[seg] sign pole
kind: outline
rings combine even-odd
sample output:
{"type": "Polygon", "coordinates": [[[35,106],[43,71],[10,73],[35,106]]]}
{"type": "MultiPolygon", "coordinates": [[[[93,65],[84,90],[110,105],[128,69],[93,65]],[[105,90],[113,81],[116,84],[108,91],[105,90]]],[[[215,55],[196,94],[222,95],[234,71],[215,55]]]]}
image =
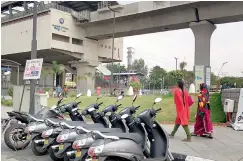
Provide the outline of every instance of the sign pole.
{"type": "MultiPolygon", "coordinates": [[[[34,1],[34,6],[33,10],[34,8],[33,15],[33,34],[31,50],[31,59],[36,59],[37,57],[37,41],[36,37],[37,29],[37,1],[34,1]]],[[[35,103],[33,97],[35,97],[35,88],[37,80],[35,79],[31,79],[30,82],[30,102],[29,113],[31,114],[35,114],[35,103]]]]}
{"type": "Polygon", "coordinates": [[[19,111],[21,111],[21,109],[23,98],[24,93],[26,84],[26,82],[24,82],[23,91],[22,89],[22,94],[20,102],[19,111]]]}

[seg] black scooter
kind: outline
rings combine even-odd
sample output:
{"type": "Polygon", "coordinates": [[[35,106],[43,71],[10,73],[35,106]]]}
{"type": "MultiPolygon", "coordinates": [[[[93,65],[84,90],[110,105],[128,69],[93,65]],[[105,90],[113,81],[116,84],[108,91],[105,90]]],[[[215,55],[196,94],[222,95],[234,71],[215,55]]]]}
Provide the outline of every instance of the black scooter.
{"type": "MultiPolygon", "coordinates": [[[[43,119],[35,119],[35,122],[31,123],[26,127],[25,132],[27,135],[27,139],[31,141],[32,141],[31,144],[32,151],[34,154],[39,156],[47,153],[47,149],[43,149],[39,140],[42,139],[41,135],[44,130],[48,129],[48,125],[47,127],[43,119]]],[[[75,121],[79,121],[83,122],[84,121],[84,117],[75,110],[73,109],[77,109],[77,106],[82,102],[75,102],[77,98],[78,98],[82,95],[80,94],[78,94],[73,102],[60,106],[54,109],[54,111],[51,116],[50,114],[44,118],[53,118],[53,119],[57,118],[56,115],[61,116],[63,117],[57,117],[59,118],[55,120],[64,120],[64,118],[62,114],[67,112],[72,120],[75,121]]]]}
{"type": "MultiPolygon", "coordinates": [[[[137,133],[137,135],[140,135],[144,137],[142,138],[145,138],[141,143],[144,150],[144,154],[146,157],[150,155],[149,152],[149,150],[147,149],[149,146],[147,143],[147,134],[142,124],[136,124],[136,122],[134,122],[134,116],[133,116],[139,108],[141,106],[134,107],[133,104],[135,101],[137,97],[136,94],[133,99],[132,107],[128,107],[119,112],[119,114],[116,114],[116,119],[114,119],[112,120],[115,127],[119,122],[123,122],[125,119],[126,124],[128,128],[128,132],[131,133],[137,133]]],[[[87,159],[88,155],[88,150],[94,141],[90,135],[90,132],[83,135],[79,136],[73,144],[73,149],[75,149],[71,152],[67,152],[69,159],[65,159],[68,160],[81,161],[87,159]]],[[[112,132],[104,131],[100,131],[100,129],[95,129],[102,133],[110,133],[112,132]]],[[[79,127],[77,127],[77,133],[79,133],[79,127]]]]}
{"type": "MultiPolygon", "coordinates": [[[[103,112],[97,112],[99,113],[94,112],[96,111],[94,107],[89,108],[82,114],[90,114],[90,115],[92,119],[96,124],[74,124],[71,122],[64,122],[60,123],[62,129],[66,129],[61,132],[56,139],[57,145],[54,145],[49,148],[49,156],[54,160],[60,159],[58,160],[60,160],[64,158],[64,154],[66,154],[66,151],[70,149],[72,146],[72,144],[78,136],[78,135],[75,130],[75,127],[80,126],[87,128],[107,128],[111,127],[111,126],[105,115],[110,112],[114,113],[121,105],[122,104],[117,105],[117,104],[113,105],[108,106],[101,111],[103,112]]],[[[123,97],[124,96],[119,96],[117,99],[116,103],[120,101],[123,97]]]]}
{"type": "MultiPolygon", "coordinates": [[[[144,139],[141,135],[127,134],[126,135],[122,134],[112,134],[110,133],[106,135],[103,134],[98,131],[93,131],[92,136],[95,141],[89,149],[88,154],[92,159],[102,161],[106,160],[113,161],[121,161],[125,160],[130,161],[162,160],[160,161],[167,160],[172,160],[174,159],[172,155],[169,150],[169,140],[167,134],[164,129],[160,126],[158,122],[154,120],[157,112],[161,110],[161,108],[156,110],[155,108],[145,110],[137,116],[137,123],[143,123],[148,134],[148,137],[151,145],[150,148],[150,155],[149,159],[144,159],[144,155],[141,143],[144,139]]],[[[161,102],[162,98],[156,98],[153,105],[157,103],[161,102]]]]}
{"type": "Polygon", "coordinates": [[[3,125],[2,132],[6,131],[5,132],[4,135],[4,139],[5,143],[10,149],[15,150],[19,150],[24,149],[28,146],[30,142],[27,138],[27,134],[24,132],[26,127],[32,122],[36,122],[37,121],[42,120],[46,117],[50,117],[57,118],[62,117],[62,116],[57,109],[60,105],[60,104],[62,100],[61,98],[57,103],[58,104],[51,109],[47,107],[42,106],[42,107],[38,112],[37,114],[33,115],[27,114],[29,113],[17,111],[7,112],[9,118],[3,120],[3,125]]]}

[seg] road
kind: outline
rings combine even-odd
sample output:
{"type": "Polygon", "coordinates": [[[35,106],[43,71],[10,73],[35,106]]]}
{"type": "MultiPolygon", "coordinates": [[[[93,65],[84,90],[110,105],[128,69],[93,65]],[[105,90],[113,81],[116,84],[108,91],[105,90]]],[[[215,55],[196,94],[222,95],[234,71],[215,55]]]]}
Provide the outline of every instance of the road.
{"type": "MultiPolygon", "coordinates": [[[[179,128],[178,132],[176,134],[175,138],[170,139],[170,148],[172,152],[175,152],[198,157],[210,159],[217,161],[243,161],[243,131],[234,131],[233,129],[226,127],[220,127],[216,126],[218,127],[214,127],[214,139],[210,139],[197,137],[193,137],[192,142],[188,143],[180,141],[185,138],[185,134],[183,128],[179,128]]],[[[16,152],[10,150],[5,144],[1,136],[2,141],[1,144],[1,157],[2,161],[51,161],[48,155],[44,156],[35,156],[32,152],[30,146],[23,150],[16,152]]],[[[167,130],[165,131],[169,132],[173,129],[173,125],[161,125],[167,130]]],[[[2,118],[5,112],[12,109],[6,109],[8,110],[2,108],[2,118]]],[[[192,125],[190,128],[193,129],[192,125]]]]}

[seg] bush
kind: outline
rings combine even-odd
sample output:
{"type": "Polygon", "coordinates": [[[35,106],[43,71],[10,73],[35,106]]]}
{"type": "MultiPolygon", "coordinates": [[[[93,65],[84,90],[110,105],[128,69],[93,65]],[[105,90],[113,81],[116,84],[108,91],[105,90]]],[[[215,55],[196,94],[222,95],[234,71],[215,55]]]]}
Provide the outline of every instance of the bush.
{"type": "Polygon", "coordinates": [[[46,92],[49,92],[50,90],[50,88],[44,88],[45,93],[46,92]]]}
{"type": "Polygon", "coordinates": [[[69,95],[69,97],[73,97],[71,98],[76,97],[76,93],[74,92],[70,92],[69,95]]]}
{"type": "Polygon", "coordinates": [[[12,97],[13,97],[13,88],[11,87],[9,88],[8,89],[8,95],[12,97]]]}
{"type": "Polygon", "coordinates": [[[132,82],[128,85],[133,87],[133,89],[138,90],[140,90],[142,86],[142,84],[138,82],[132,82]]]}
{"type": "Polygon", "coordinates": [[[2,104],[9,107],[13,106],[13,101],[11,100],[6,100],[2,98],[1,100],[1,104],[2,104]]]}

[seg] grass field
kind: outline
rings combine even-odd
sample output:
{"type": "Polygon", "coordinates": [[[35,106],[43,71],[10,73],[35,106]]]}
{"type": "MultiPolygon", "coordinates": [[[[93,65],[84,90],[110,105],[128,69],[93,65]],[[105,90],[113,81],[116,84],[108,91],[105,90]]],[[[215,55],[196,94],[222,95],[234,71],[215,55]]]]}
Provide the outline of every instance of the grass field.
{"type": "MultiPolygon", "coordinates": [[[[155,108],[156,108],[162,107],[162,111],[156,117],[158,121],[163,122],[167,122],[174,121],[176,116],[176,112],[173,97],[171,96],[164,96],[162,97],[163,101],[156,105],[155,104],[155,108]]],[[[211,95],[210,99],[211,103],[212,115],[211,117],[213,122],[217,123],[224,122],[225,122],[225,115],[223,111],[222,112],[222,107],[220,98],[220,94],[216,93],[211,95]]],[[[137,114],[146,109],[150,108],[153,103],[154,99],[159,96],[138,96],[136,101],[134,104],[135,106],[139,105],[141,106],[139,110],[138,109],[137,114]]],[[[76,100],[78,101],[82,101],[82,104],[80,104],[79,108],[82,109],[93,103],[95,103],[96,99],[95,95],[91,97],[81,96],[81,97],[76,100]]],[[[103,98],[98,101],[100,102],[104,102],[100,109],[104,108],[104,107],[114,103],[117,99],[113,97],[103,97],[103,98]]],[[[124,107],[131,106],[132,102],[132,97],[125,97],[119,102],[122,104],[121,109],[124,107]]],[[[197,108],[197,103],[193,103],[195,104],[189,109],[191,109],[190,122],[194,122],[195,120],[195,115],[197,108]]],[[[58,99],[56,98],[49,98],[48,101],[48,106],[51,106],[56,104],[58,99]]],[[[63,102],[66,103],[74,100],[76,98],[65,98],[63,102]]],[[[197,100],[197,96],[193,96],[195,100],[197,100]]]]}

